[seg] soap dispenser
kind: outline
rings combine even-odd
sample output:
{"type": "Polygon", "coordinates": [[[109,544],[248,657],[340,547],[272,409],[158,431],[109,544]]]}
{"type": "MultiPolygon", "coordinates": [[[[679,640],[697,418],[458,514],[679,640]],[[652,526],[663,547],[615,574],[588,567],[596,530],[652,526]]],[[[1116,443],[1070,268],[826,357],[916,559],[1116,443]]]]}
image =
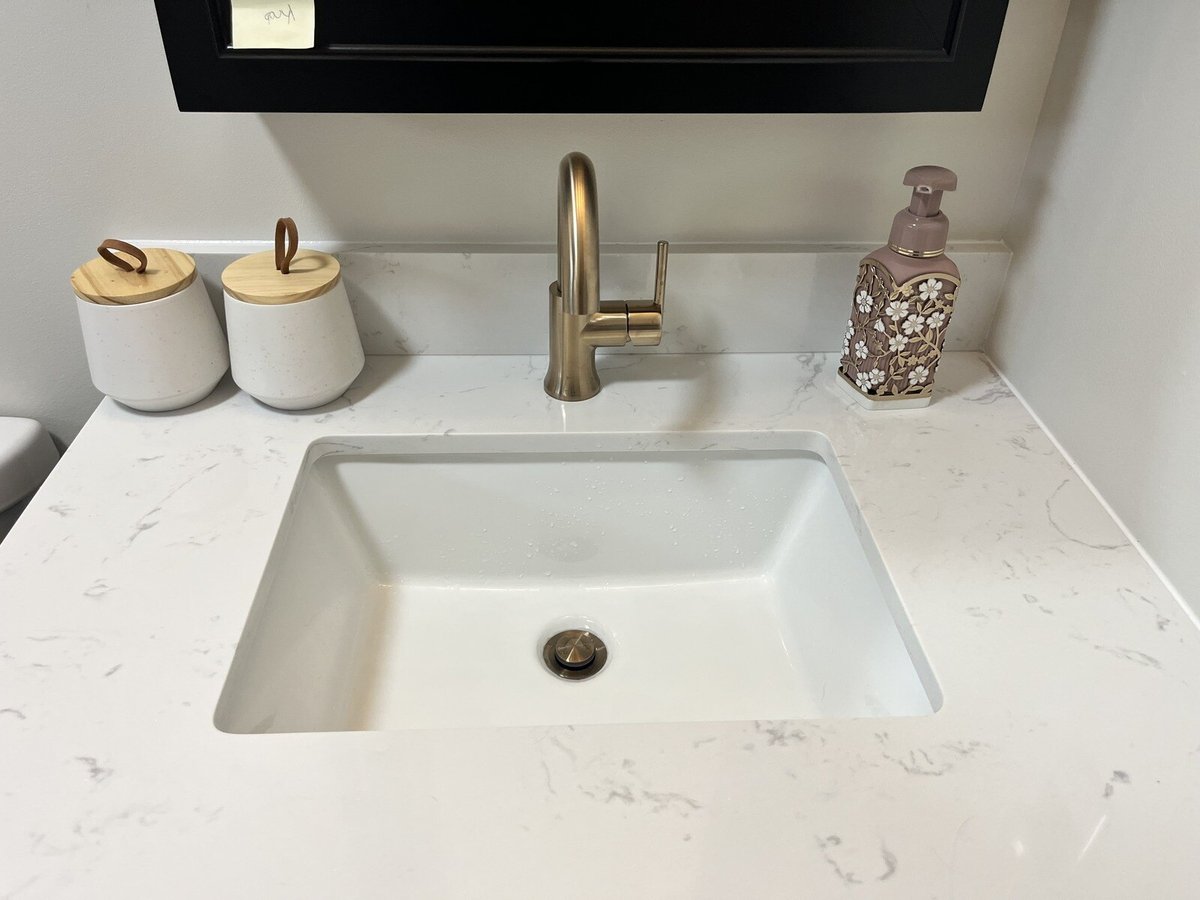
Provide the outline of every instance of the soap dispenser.
{"type": "Polygon", "coordinates": [[[914,187],[910,204],[895,216],[888,244],[871,253],[861,260],[837,380],[858,402],[870,409],[897,409],[923,407],[930,403],[935,375],[961,278],[958,267],[944,254],[950,221],[941,210],[943,192],[957,188],[957,176],[951,170],[936,166],[918,166],[907,171],[903,184],[914,187]]]}

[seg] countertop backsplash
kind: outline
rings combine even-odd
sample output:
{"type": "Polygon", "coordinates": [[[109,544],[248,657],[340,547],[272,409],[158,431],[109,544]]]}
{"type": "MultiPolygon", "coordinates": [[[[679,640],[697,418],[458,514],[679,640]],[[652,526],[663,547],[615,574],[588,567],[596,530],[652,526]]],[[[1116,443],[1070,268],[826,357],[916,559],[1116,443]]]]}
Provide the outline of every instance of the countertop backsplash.
{"type": "MultiPolygon", "coordinates": [[[[338,255],[366,354],[503,355],[540,355],[546,353],[547,286],[557,277],[553,245],[393,245],[316,242],[308,245],[338,255]]],[[[666,328],[659,353],[744,352],[838,352],[860,258],[877,243],[754,245],[672,245],[667,279],[666,328]]],[[[948,247],[965,277],[946,347],[950,350],[982,350],[1009,267],[1011,252],[1003,242],[961,242],[948,247]]],[[[650,296],[652,286],[654,245],[603,245],[601,260],[601,286],[603,298],[650,296]]],[[[240,255],[269,248],[267,242],[192,242],[144,240],[143,245],[173,247],[192,253],[214,300],[219,299],[221,270],[240,255]]],[[[606,352],[639,352],[636,347],[606,352]]]]}

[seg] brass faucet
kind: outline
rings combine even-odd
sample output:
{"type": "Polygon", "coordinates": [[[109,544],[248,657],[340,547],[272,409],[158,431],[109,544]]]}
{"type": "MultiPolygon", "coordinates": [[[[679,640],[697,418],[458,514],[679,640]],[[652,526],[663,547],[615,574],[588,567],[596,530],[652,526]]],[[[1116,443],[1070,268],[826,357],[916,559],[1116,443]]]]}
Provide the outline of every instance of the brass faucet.
{"type": "Polygon", "coordinates": [[[583,401],[596,395],[601,387],[595,364],[595,350],[601,346],[658,345],[662,339],[668,242],[658,241],[654,295],[652,301],[600,301],[597,195],[594,168],[588,156],[574,151],[563,158],[559,166],[557,246],[558,280],[549,286],[549,367],[543,383],[547,394],[562,401],[583,401]]]}

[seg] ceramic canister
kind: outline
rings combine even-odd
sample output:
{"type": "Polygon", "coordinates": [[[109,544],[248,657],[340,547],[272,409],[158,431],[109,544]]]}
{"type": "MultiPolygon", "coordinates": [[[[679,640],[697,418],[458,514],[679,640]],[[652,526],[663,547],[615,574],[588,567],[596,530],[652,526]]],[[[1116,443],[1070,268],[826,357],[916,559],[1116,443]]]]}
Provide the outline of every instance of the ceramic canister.
{"type": "Polygon", "coordinates": [[[99,248],[101,256],[77,268],[71,278],[93,385],[109,397],[133,409],[156,412],[184,408],[209,395],[229,367],[228,349],[210,299],[197,273],[193,257],[176,250],[150,248],[143,251],[122,241],[106,240],[99,248]],[[114,250],[133,258],[134,265],[115,254],[114,250]]]}
{"type": "Polygon", "coordinates": [[[338,262],[332,255],[310,250],[296,250],[295,227],[289,220],[281,220],[277,233],[276,249],[244,257],[227,266],[222,277],[233,377],[237,385],[263,403],[280,409],[295,410],[317,407],[336,399],[349,387],[364,367],[364,354],[338,262]],[[291,238],[290,249],[284,249],[283,234],[291,238]]]}

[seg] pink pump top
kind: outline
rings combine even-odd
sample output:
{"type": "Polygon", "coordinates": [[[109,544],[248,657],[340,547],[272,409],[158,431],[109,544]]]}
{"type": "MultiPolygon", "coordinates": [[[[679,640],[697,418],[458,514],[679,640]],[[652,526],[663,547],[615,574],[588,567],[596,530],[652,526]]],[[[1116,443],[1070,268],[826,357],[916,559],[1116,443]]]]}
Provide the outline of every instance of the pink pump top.
{"type": "Polygon", "coordinates": [[[950,221],[940,210],[943,192],[956,190],[958,178],[953,171],[939,166],[917,166],[907,172],[903,183],[914,188],[909,206],[895,215],[889,239],[889,249],[907,257],[925,259],[941,255],[945,250],[950,221]]]}

